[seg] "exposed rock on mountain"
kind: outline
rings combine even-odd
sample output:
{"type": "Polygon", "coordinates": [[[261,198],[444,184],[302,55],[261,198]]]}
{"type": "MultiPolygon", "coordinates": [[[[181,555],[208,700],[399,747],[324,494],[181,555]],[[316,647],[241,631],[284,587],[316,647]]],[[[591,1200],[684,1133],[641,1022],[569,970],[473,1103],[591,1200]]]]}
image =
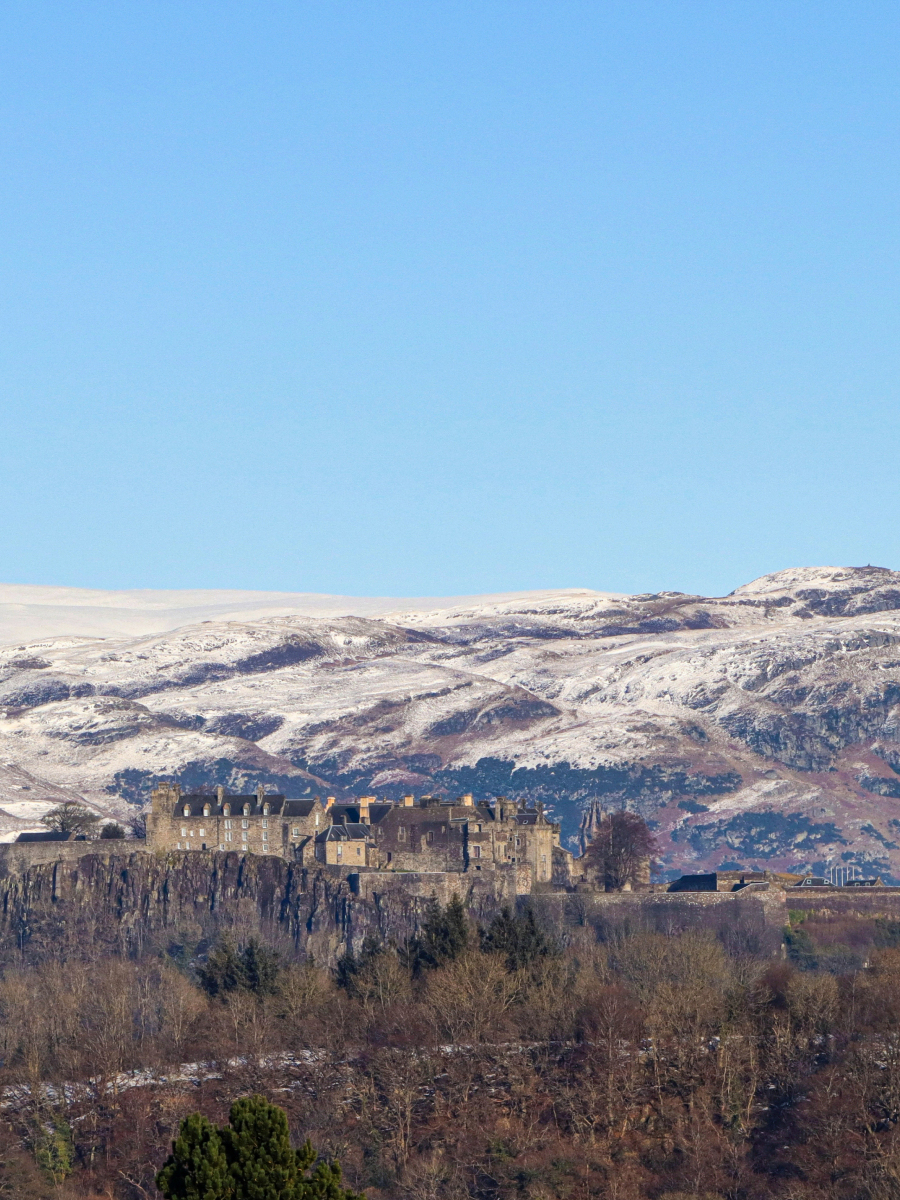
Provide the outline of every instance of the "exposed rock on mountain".
{"type": "Polygon", "coordinates": [[[900,573],[868,567],[799,569],[770,574],[718,600],[675,593],[627,597],[573,589],[363,617],[278,616],[247,622],[216,620],[143,637],[49,638],[0,649],[0,759],[0,830],[20,826],[33,814],[14,809],[23,787],[37,790],[32,801],[73,793],[119,816],[143,801],[157,778],[177,776],[186,787],[276,785],[290,794],[363,791],[396,796],[406,791],[522,795],[550,804],[573,838],[586,802],[635,807],[658,827],[662,859],[669,870],[730,865],[817,869],[848,862],[900,878],[900,573]]]}

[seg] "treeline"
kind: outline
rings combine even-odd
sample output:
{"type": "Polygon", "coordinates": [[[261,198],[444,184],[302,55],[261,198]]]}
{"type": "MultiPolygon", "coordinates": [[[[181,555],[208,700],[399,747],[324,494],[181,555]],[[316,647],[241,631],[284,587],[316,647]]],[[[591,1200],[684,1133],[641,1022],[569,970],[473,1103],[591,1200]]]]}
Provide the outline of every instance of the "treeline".
{"type": "Polygon", "coordinates": [[[154,1183],[185,1117],[196,1111],[222,1129],[236,1098],[258,1093],[285,1109],[295,1149],[309,1140],[323,1162],[340,1161],[346,1186],[375,1200],[492,1200],[613,1197],[617,1200],[900,1198],[900,948],[887,944],[870,952],[866,968],[837,975],[773,957],[733,931],[668,932],[637,927],[596,928],[575,918],[550,928],[537,911],[504,912],[485,930],[471,926],[460,903],[443,909],[434,904],[417,938],[400,948],[370,940],[333,973],[291,958],[290,948],[248,938],[221,941],[201,956],[176,951],[137,962],[115,959],[55,962],[8,972],[0,983],[0,1196],[134,1199],[158,1195],[154,1183]]]}

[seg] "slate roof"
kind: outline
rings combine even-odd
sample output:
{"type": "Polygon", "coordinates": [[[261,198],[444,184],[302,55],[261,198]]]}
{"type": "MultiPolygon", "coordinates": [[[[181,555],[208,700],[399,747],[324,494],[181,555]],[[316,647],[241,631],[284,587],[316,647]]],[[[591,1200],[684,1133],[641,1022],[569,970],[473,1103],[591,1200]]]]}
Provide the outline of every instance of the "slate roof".
{"type": "Polygon", "coordinates": [[[370,835],[370,826],[360,823],[349,823],[347,824],[333,824],[318,834],[315,840],[319,842],[330,841],[345,841],[366,840],[370,835]]]}
{"type": "MultiPolygon", "coordinates": [[[[16,839],[17,842],[53,842],[78,840],[75,834],[70,832],[61,832],[52,830],[50,831],[42,831],[26,832],[20,833],[16,839]]],[[[82,834],[80,840],[86,840],[82,834]]]]}
{"type": "Polygon", "coordinates": [[[309,816],[316,805],[316,801],[311,799],[305,799],[303,800],[284,800],[283,811],[283,816],[305,817],[309,816]]]}
{"type": "Polygon", "coordinates": [[[249,805],[251,815],[262,815],[262,804],[269,804],[269,815],[276,816],[280,814],[285,802],[284,794],[265,795],[261,804],[256,794],[248,795],[226,795],[220,804],[215,794],[191,794],[181,796],[172,809],[172,815],[177,818],[194,817],[201,818],[204,814],[204,807],[208,805],[211,810],[210,815],[222,815],[224,803],[230,805],[232,815],[242,815],[244,806],[249,805]],[[185,807],[189,807],[189,814],[184,812],[185,807]]]}

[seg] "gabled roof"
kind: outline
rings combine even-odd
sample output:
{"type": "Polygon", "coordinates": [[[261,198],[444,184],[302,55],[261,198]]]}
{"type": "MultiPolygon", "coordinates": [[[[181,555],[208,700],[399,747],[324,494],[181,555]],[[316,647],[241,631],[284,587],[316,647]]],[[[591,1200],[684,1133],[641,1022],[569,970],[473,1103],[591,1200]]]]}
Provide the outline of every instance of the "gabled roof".
{"type": "Polygon", "coordinates": [[[283,807],[283,815],[288,816],[305,817],[310,815],[318,803],[321,809],[321,803],[314,799],[305,799],[303,800],[285,800],[283,807]]]}
{"type": "Polygon", "coordinates": [[[316,842],[333,841],[346,841],[365,840],[371,835],[369,826],[359,823],[349,823],[347,824],[334,824],[328,827],[316,836],[316,842]]]}

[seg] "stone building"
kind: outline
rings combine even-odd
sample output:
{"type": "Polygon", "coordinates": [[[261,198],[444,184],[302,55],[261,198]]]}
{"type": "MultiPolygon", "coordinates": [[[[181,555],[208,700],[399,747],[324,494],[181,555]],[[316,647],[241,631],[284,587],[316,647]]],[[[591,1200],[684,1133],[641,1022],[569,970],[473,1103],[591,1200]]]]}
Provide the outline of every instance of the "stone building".
{"type": "Polygon", "coordinates": [[[371,830],[366,824],[345,821],[330,825],[323,831],[316,835],[314,845],[315,860],[328,865],[362,868],[372,866],[371,830]]]}
{"type": "Polygon", "coordinates": [[[426,796],[416,802],[412,796],[403,797],[399,804],[377,803],[374,797],[361,797],[357,804],[332,806],[329,814],[333,823],[369,830],[369,866],[384,870],[407,871],[490,872],[500,867],[517,867],[530,872],[532,884],[569,883],[572,874],[570,853],[560,846],[560,825],[547,820],[540,804],[530,809],[500,797],[494,804],[476,803],[470,794],[449,802],[426,796]]]}
{"type": "Polygon", "coordinates": [[[295,861],[378,871],[488,873],[503,870],[516,876],[516,892],[529,892],[536,884],[566,886],[573,882],[572,854],[560,846],[560,826],[546,818],[541,804],[529,809],[504,798],[476,804],[471,794],[449,802],[433,797],[404,796],[399,803],[379,803],[375,796],[362,796],[353,804],[287,799],[282,795],[267,795],[260,784],[255,795],[228,796],[221,787],[215,795],[182,795],[179,785],[161,784],[153,793],[146,833],[152,848],[167,851],[214,850],[277,855],[295,861]]]}
{"type": "Polygon", "coordinates": [[[288,800],[281,794],[267,795],[261,784],[253,795],[227,795],[221,786],[214,795],[182,794],[179,784],[163,783],[153,791],[147,823],[147,838],[154,850],[230,850],[260,854],[273,854],[292,859],[302,859],[309,853],[317,834],[328,825],[327,810],[318,799],[288,800]]]}

